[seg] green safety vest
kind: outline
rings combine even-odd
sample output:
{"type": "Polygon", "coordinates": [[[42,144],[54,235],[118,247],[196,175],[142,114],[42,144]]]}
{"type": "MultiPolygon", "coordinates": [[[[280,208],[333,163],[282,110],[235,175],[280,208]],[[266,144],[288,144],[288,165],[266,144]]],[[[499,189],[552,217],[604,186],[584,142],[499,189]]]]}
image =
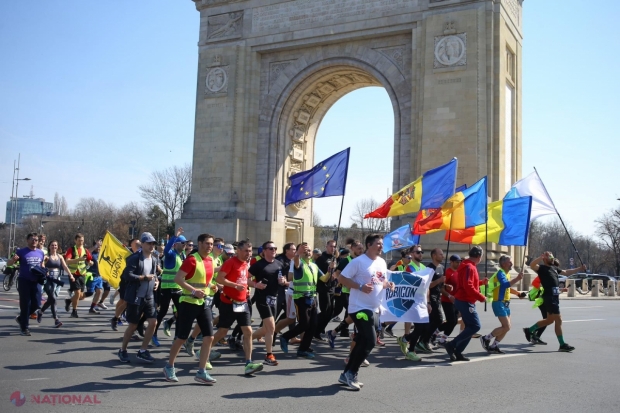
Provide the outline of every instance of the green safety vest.
{"type": "MultiPolygon", "coordinates": [[[[196,266],[194,274],[189,280],[186,280],[188,284],[197,290],[203,290],[206,296],[208,293],[208,287],[207,278],[204,266],[202,257],[196,252],[189,256],[194,256],[196,260],[196,266]]],[[[197,305],[203,305],[205,301],[204,298],[192,297],[192,290],[187,290],[183,288],[182,291],[182,295],[179,300],[181,302],[186,302],[197,305]]]]}
{"type": "MultiPolygon", "coordinates": [[[[343,284],[342,289],[342,293],[350,294],[350,288],[346,287],[343,284]]],[[[349,256],[346,257],[349,263],[351,262],[352,258],[349,256]]]]}
{"type": "Polygon", "coordinates": [[[412,265],[416,271],[418,271],[422,270],[426,268],[424,264],[420,263],[418,267],[413,260],[412,260],[409,265],[412,265]]]}
{"type": "MultiPolygon", "coordinates": [[[[84,261],[80,261],[80,262],[72,264],[68,264],[68,267],[71,272],[71,274],[77,274],[78,270],[80,275],[85,275],[87,268],[86,262],[84,261]]],[[[74,244],[73,249],[73,259],[78,259],[86,255],[86,248],[82,246],[82,254],[78,254],[78,251],[76,246],[74,244]]]]}
{"type": "Polygon", "coordinates": [[[302,277],[299,279],[293,279],[293,298],[296,299],[309,295],[313,296],[316,295],[316,288],[319,270],[317,266],[312,262],[305,263],[302,259],[301,265],[302,273],[302,277]]]}
{"type": "Polygon", "coordinates": [[[169,269],[165,267],[162,273],[161,284],[160,288],[165,289],[175,289],[177,290],[182,288],[173,281],[182,264],[182,260],[179,254],[177,252],[176,257],[175,266],[169,269]]]}
{"type": "MultiPolygon", "coordinates": [[[[483,285],[479,287],[480,293],[484,295],[485,295],[487,303],[488,302],[492,302],[493,300],[493,292],[499,285],[497,278],[497,277],[499,270],[491,276],[488,280],[488,282],[486,286],[483,285]]],[[[502,300],[498,300],[500,301],[504,301],[503,298],[502,300]]]]}
{"type": "MultiPolygon", "coordinates": [[[[220,267],[223,263],[222,257],[221,255],[216,258],[214,258],[213,263],[213,268],[220,267]]],[[[212,286],[217,284],[216,280],[218,272],[214,272],[214,274],[211,280],[210,285],[212,286]]],[[[216,292],[212,288],[208,288],[207,294],[210,298],[211,297],[215,296],[216,292]]],[[[213,254],[212,253],[208,255],[213,258],[213,254]]]]}

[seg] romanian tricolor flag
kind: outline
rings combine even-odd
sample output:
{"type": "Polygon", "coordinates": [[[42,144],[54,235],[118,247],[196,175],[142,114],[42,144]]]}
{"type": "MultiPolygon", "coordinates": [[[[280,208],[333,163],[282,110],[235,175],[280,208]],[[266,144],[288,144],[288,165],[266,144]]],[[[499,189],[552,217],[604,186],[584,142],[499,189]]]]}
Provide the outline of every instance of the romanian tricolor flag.
{"type": "Polygon", "coordinates": [[[457,158],[454,158],[446,164],[426,172],[418,179],[406,186],[386,200],[380,207],[364,216],[364,218],[384,218],[392,216],[398,216],[417,212],[424,209],[440,208],[447,199],[454,194],[454,189],[456,185],[456,181],[457,167],[458,163],[457,158]]]}
{"type": "Polygon", "coordinates": [[[486,222],[487,218],[486,214],[487,210],[487,177],[484,177],[469,188],[456,193],[445,202],[442,207],[434,211],[424,211],[419,214],[414,223],[413,233],[421,235],[436,232],[442,230],[459,229],[463,229],[482,224],[486,222]]]}
{"type": "Polygon", "coordinates": [[[507,246],[525,246],[527,241],[532,203],[532,196],[500,200],[488,205],[488,223],[465,229],[448,231],[447,230],[445,239],[459,243],[472,244],[480,244],[485,243],[488,229],[488,241],[507,246]]]}

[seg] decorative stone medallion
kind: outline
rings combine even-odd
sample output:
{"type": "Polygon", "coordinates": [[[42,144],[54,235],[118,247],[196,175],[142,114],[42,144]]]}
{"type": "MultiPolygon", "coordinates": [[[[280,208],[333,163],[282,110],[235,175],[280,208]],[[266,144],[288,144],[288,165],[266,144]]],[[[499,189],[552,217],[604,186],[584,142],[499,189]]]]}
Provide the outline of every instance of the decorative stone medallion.
{"type": "Polygon", "coordinates": [[[441,68],[459,66],[466,66],[466,33],[453,34],[455,35],[439,36],[435,37],[434,62],[434,68],[441,68]]]}

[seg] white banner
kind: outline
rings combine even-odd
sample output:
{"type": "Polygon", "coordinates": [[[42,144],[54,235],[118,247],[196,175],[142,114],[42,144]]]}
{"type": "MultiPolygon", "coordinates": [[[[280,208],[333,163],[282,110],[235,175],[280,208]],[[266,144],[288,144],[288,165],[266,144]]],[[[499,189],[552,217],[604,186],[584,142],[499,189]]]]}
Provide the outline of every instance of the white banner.
{"type": "Polygon", "coordinates": [[[427,268],[413,273],[388,271],[388,280],[395,283],[395,287],[394,292],[387,288],[384,292],[381,303],[381,322],[395,321],[400,322],[429,323],[429,316],[427,306],[427,292],[435,270],[427,268]]]}

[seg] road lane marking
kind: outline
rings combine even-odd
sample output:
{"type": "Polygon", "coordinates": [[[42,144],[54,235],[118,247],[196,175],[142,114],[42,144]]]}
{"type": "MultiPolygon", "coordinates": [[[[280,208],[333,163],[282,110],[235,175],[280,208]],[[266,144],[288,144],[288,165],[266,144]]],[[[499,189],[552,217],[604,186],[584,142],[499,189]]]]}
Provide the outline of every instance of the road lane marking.
{"type": "Polygon", "coordinates": [[[32,378],[30,379],[25,379],[22,381],[36,381],[43,380],[47,380],[50,378],[32,378]]]}
{"type": "Polygon", "coordinates": [[[473,362],[476,362],[501,359],[528,355],[528,353],[519,353],[515,354],[508,354],[496,356],[483,357],[471,358],[469,362],[451,362],[441,363],[433,365],[427,366],[416,366],[401,368],[407,370],[427,369],[428,368],[441,367],[462,365],[466,365],[473,362]]]}
{"type": "Polygon", "coordinates": [[[583,320],[562,320],[563,323],[578,322],[598,321],[605,321],[605,319],[585,319],[583,320]]]}
{"type": "Polygon", "coordinates": [[[603,306],[598,306],[576,307],[568,307],[562,306],[562,309],[581,309],[598,308],[603,308],[603,306]]]}

